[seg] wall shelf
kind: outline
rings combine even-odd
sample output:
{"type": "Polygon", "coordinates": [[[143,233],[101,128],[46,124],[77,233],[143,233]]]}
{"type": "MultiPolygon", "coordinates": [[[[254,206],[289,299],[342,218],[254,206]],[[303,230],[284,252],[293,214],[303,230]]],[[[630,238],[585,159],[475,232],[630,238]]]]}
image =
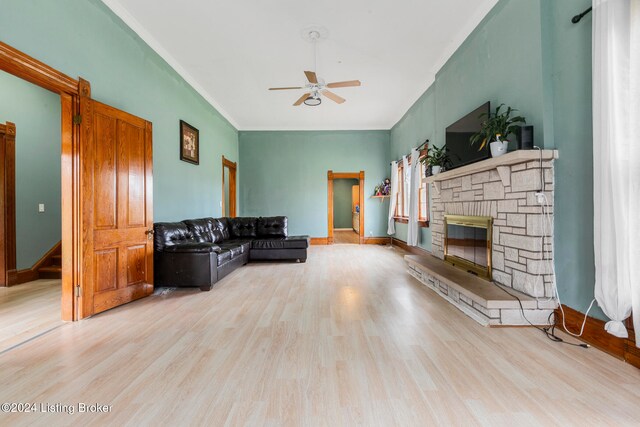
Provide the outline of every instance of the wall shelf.
{"type": "Polygon", "coordinates": [[[371,196],[371,198],[378,199],[380,199],[381,204],[385,199],[386,199],[390,197],[390,195],[384,195],[380,196],[374,195],[375,196],[371,196]]]}

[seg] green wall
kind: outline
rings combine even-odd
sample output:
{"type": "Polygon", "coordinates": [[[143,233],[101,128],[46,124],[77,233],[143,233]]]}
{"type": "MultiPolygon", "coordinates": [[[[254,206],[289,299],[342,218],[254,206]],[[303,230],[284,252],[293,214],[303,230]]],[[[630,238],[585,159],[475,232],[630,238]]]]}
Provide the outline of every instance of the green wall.
{"type": "Polygon", "coordinates": [[[307,234],[313,237],[327,237],[327,172],[354,172],[365,171],[365,236],[385,236],[388,204],[368,197],[373,194],[374,187],[388,175],[389,131],[240,131],[239,136],[240,156],[242,163],[239,173],[242,184],[239,190],[240,216],[288,215],[290,234],[307,234]]]}
{"type": "Polygon", "coordinates": [[[354,179],[335,179],[333,188],[334,196],[333,200],[334,204],[334,228],[352,228],[352,188],[354,185],[358,185],[358,181],[354,179]]]}
{"type": "MultiPolygon", "coordinates": [[[[556,1],[544,0],[542,9],[544,15],[543,32],[546,36],[545,45],[545,62],[549,64],[550,73],[547,80],[550,87],[553,124],[553,146],[559,150],[560,158],[556,161],[555,176],[555,264],[558,288],[562,302],[584,313],[594,296],[595,274],[593,240],[594,215],[593,206],[593,148],[592,123],[592,14],[587,15],[579,24],[571,24],[570,18],[591,6],[591,0],[570,0],[556,1]]],[[[590,314],[603,319],[607,319],[599,307],[595,306],[590,314]]]]}
{"type": "Polygon", "coordinates": [[[30,268],[49,250],[61,240],[61,195],[60,158],[61,154],[60,105],[60,96],[4,72],[0,71],[0,123],[11,122],[16,123],[16,253],[18,270],[30,268]],[[45,213],[39,213],[37,206],[41,203],[45,203],[45,213]]]}
{"type": "MultiPolygon", "coordinates": [[[[428,138],[437,146],[444,144],[444,131],[447,126],[486,101],[490,101],[493,107],[503,103],[517,108],[535,128],[535,146],[559,149],[560,157],[556,163],[555,224],[555,261],[558,289],[563,303],[584,312],[593,296],[594,278],[593,243],[593,206],[591,86],[591,14],[577,25],[570,24],[570,18],[590,6],[590,0],[501,0],[490,12],[436,75],[435,81],[392,129],[390,136],[390,159],[397,159],[428,138]]],[[[423,228],[419,246],[431,250],[431,234],[429,228],[423,228]]],[[[396,224],[396,237],[406,241],[406,224],[396,224]]],[[[596,307],[591,314],[603,318],[602,312],[596,307]]]]}
{"type": "Polygon", "coordinates": [[[221,155],[238,162],[237,130],[196,92],[163,60],[99,0],[20,0],[0,0],[0,40],[73,77],[81,76],[91,82],[93,98],[153,122],[154,173],[154,217],[156,221],[220,215],[221,209],[221,155]],[[180,161],[178,144],[180,119],[184,120],[200,130],[200,165],[196,166],[180,161]]]}

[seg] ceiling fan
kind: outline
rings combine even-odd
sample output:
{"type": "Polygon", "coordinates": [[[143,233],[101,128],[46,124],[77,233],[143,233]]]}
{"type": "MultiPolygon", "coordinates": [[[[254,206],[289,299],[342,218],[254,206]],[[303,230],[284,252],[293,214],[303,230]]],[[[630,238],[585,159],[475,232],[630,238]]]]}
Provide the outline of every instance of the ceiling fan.
{"type": "MultiPolygon", "coordinates": [[[[305,86],[291,87],[285,87],[269,88],[269,90],[294,90],[305,89],[305,93],[292,105],[297,106],[304,104],[310,106],[316,106],[321,104],[323,96],[339,104],[343,104],[346,100],[333,92],[328,90],[328,88],[337,88],[361,86],[361,82],[357,80],[346,81],[327,83],[322,78],[318,78],[315,71],[304,71],[307,79],[305,86]]],[[[312,28],[305,33],[303,29],[303,37],[314,43],[314,69],[316,69],[317,55],[316,47],[317,41],[324,37],[321,29],[312,28]]]]}

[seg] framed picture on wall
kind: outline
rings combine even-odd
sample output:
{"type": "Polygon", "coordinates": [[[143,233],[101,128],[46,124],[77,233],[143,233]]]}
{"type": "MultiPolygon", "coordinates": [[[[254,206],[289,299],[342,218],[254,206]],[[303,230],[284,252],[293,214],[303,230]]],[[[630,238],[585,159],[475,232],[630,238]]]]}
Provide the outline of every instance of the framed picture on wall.
{"type": "Polygon", "coordinates": [[[187,162],[197,165],[199,164],[199,131],[195,128],[184,121],[180,120],[180,159],[187,162]]]}

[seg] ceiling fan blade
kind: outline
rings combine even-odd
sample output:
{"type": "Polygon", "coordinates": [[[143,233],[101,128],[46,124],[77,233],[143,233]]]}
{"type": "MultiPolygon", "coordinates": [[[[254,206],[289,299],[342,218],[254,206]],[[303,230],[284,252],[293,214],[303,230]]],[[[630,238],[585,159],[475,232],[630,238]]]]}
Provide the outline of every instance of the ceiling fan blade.
{"type": "Polygon", "coordinates": [[[328,98],[339,104],[341,104],[345,102],[346,100],[343,98],[330,91],[326,90],[323,90],[322,93],[324,95],[328,98]]]}
{"type": "Polygon", "coordinates": [[[298,89],[302,89],[302,87],[279,87],[277,88],[270,88],[267,90],[287,90],[298,89]]]}
{"type": "Polygon", "coordinates": [[[346,81],[329,83],[325,87],[332,88],[353,87],[357,86],[361,86],[361,82],[358,80],[354,80],[350,81],[346,81]]]}
{"type": "Polygon", "coordinates": [[[315,72],[311,71],[304,71],[305,74],[308,81],[313,84],[317,84],[318,82],[317,77],[315,72]]]}
{"type": "Polygon", "coordinates": [[[292,105],[294,106],[298,106],[302,104],[311,94],[309,93],[305,93],[292,105]]]}

